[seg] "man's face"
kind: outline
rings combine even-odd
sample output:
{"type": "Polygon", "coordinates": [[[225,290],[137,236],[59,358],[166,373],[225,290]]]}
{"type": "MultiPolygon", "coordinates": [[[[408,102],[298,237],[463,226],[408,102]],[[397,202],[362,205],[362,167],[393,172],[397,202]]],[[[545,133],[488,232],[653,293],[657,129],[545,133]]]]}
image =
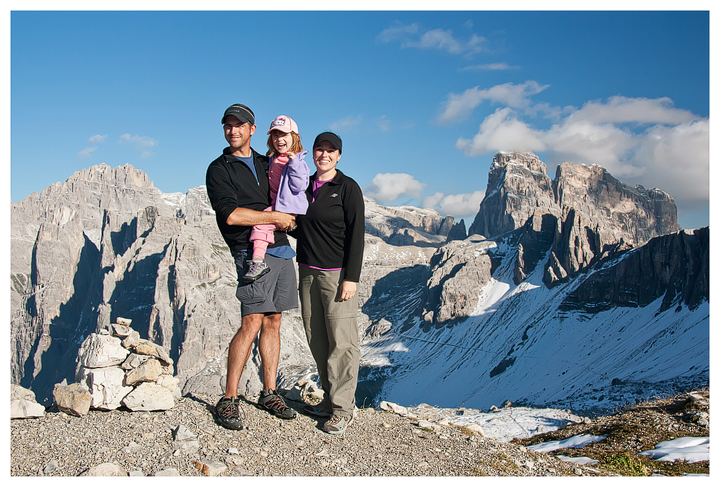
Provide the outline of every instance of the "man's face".
{"type": "Polygon", "coordinates": [[[246,122],[241,122],[234,116],[228,115],[223,126],[225,138],[233,152],[238,152],[249,148],[251,137],[255,131],[256,126],[246,122]]]}

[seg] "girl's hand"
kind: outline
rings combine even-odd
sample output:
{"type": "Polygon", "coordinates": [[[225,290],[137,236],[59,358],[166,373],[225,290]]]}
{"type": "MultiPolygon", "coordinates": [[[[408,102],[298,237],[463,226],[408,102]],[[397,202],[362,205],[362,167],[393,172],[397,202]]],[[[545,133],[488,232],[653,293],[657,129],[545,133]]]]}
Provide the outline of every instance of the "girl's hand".
{"type": "Polygon", "coordinates": [[[348,280],[344,280],[341,284],[338,297],[338,301],[344,301],[348,300],[354,296],[356,292],[357,283],[348,280]]]}
{"type": "Polygon", "coordinates": [[[288,160],[293,159],[295,157],[295,153],[291,152],[292,151],[287,151],[286,154],[288,158],[288,160]]]}

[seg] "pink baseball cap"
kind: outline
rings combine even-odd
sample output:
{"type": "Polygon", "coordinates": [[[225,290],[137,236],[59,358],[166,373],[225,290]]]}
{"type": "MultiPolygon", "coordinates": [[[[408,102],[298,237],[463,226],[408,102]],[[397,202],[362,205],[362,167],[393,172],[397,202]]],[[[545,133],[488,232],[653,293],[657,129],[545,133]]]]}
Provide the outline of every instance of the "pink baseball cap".
{"type": "Polygon", "coordinates": [[[299,134],[298,127],[295,121],[289,117],[284,115],[280,115],[273,120],[270,125],[270,128],[267,133],[268,135],[274,130],[278,130],[287,133],[294,132],[299,134]]]}

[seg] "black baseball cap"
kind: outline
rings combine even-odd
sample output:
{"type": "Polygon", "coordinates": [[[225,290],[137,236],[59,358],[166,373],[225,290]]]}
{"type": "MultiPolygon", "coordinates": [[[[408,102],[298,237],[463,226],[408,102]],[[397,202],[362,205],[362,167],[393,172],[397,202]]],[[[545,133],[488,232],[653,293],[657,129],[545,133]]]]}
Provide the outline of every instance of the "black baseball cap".
{"type": "Polygon", "coordinates": [[[323,132],[317,136],[313,144],[313,149],[321,142],[325,141],[329,142],[338,150],[341,155],[342,153],[342,141],[339,136],[332,132],[323,132]]]}
{"type": "Polygon", "coordinates": [[[244,105],[240,104],[234,104],[226,109],[223,116],[221,123],[224,124],[227,116],[230,115],[235,116],[242,123],[246,122],[254,125],[255,121],[254,114],[250,108],[244,105]]]}

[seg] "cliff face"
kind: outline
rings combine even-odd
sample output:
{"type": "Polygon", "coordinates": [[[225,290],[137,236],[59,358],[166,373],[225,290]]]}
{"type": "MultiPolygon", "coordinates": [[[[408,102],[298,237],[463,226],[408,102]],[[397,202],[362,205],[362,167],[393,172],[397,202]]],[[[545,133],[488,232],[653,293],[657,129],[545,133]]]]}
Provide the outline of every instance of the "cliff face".
{"type": "Polygon", "coordinates": [[[553,213],[557,210],[553,193],[552,182],[546,173],[546,165],[532,152],[499,152],[494,156],[488,177],[487,189],[478,213],[468,230],[468,235],[477,234],[490,238],[515,230],[523,226],[534,213],[553,213]]]}
{"type": "Polygon", "coordinates": [[[631,187],[617,180],[600,166],[573,165],[567,162],[558,166],[554,180],[550,180],[546,173],[546,166],[533,153],[500,153],[495,155],[491,168],[486,195],[468,233],[492,238],[514,231],[520,233],[519,254],[515,270],[515,282],[519,283],[534,269],[544,255],[549,252],[544,263],[544,283],[550,287],[617,251],[642,245],[653,237],[678,231],[677,212],[673,199],[667,194],[657,189],[647,190],[641,186],[631,187]]]}
{"type": "MultiPolygon", "coordinates": [[[[87,335],[109,328],[111,319],[120,316],[131,318],[140,334],[170,350],[182,386],[190,378],[207,369],[207,363],[221,356],[240,323],[240,305],[235,297],[236,275],[230,254],[219,233],[204,188],[195,188],[184,194],[164,194],[155,188],[144,173],[127,165],[113,169],[102,164],[76,173],[63,183],[57,183],[11,207],[11,321],[11,381],[33,389],[41,402],[50,400],[53,385],[65,378],[72,382],[78,348],[87,335]]],[[[304,364],[310,357],[302,338],[291,328],[285,330],[283,355],[304,364]]],[[[224,370],[224,359],[223,363],[202,387],[219,392],[224,370]]],[[[260,385],[258,374],[251,370],[243,378],[243,386],[249,390],[260,385]]]]}
{"type": "Polygon", "coordinates": [[[437,247],[449,240],[466,238],[465,226],[464,221],[455,224],[454,218],[450,215],[443,217],[435,210],[410,207],[386,207],[378,205],[372,199],[365,197],[365,234],[379,237],[388,243],[397,246],[413,245],[427,247],[437,247]]]}
{"type": "Polygon", "coordinates": [[[662,297],[660,312],[665,311],[681,303],[693,310],[709,299],[709,227],[690,231],[682,231],[652,239],[644,246],[622,254],[617,258],[617,262],[600,269],[585,280],[566,298],[561,306],[562,310],[582,309],[596,311],[612,309],[616,307],[643,307],[662,297]]]}
{"type": "MultiPolygon", "coordinates": [[[[429,396],[410,399],[416,392],[393,379],[385,392],[411,394],[397,402],[424,402],[443,399],[503,402],[495,397],[515,388],[545,384],[525,397],[541,402],[574,393],[561,370],[531,362],[564,341],[556,335],[568,326],[612,329],[614,340],[649,325],[659,337],[648,354],[640,347],[621,361],[660,359],[672,352],[681,336],[695,341],[694,373],[705,370],[703,345],[709,289],[709,229],[678,233],[673,199],[661,191],[623,185],[599,166],[560,165],[554,181],[547,177],[544,164],[532,153],[498,153],[491,169],[487,195],[466,239],[463,224],[426,209],[381,207],[366,197],[366,244],[363,271],[358,289],[360,309],[358,324],[363,353],[360,389],[373,396],[394,373],[415,384],[422,369],[437,374],[436,389],[425,391],[429,396]],[[627,309],[633,310],[634,322],[625,322],[627,309]],[[392,375],[383,376],[386,364],[391,363],[392,375]],[[460,397],[461,390],[480,391],[460,397]]],[[[50,400],[54,383],[73,380],[78,349],[87,335],[109,328],[112,318],[128,317],[139,334],[169,350],[182,391],[218,395],[224,386],[227,346],[240,325],[240,304],[235,297],[237,279],[230,253],[220,235],[203,186],[184,193],[164,194],[154,187],[145,174],[129,166],[112,169],[102,164],[76,173],[66,180],[11,206],[11,381],[34,391],[40,403],[50,400]]],[[[315,370],[297,309],[284,314],[278,387],[288,389],[315,370]]],[[[602,358],[613,352],[614,341],[595,347],[593,331],[587,329],[586,342],[577,341],[577,354],[608,363],[593,366],[593,375],[576,375],[581,387],[592,389],[594,378],[608,373],[619,361],[602,358]]],[[[240,380],[240,392],[250,397],[260,392],[260,358],[254,353],[240,380]]],[[[663,381],[678,371],[650,366],[645,369],[660,371],[641,380],[663,381]]]]}
{"type": "MultiPolygon", "coordinates": [[[[128,165],[116,168],[100,165],[74,173],[67,181],[53,185],[11,206],[11,381],[34,390],[40,402],[50,400],[53,385],[65,378],[72,382],[78,348],[86,336],[109,327],[112,320],[119,316],[130,318],[141,335],[167,348],[175,362],[181,389],[220,395],[224,386],[227,346],[240,325],[240,304],[234,295],[237,283],[233,260],[218,230],[204,187],[190,189],[187,193],[165,194],[155,188],[144,173],[128,165]]],[[[363,304],[379,279],[381,287],[394,280],[385,275],[408,268],[411,275],[423,274],[431,255],[456,225],[451,216],[444,218],[432,210],[380,207],[367,198],[368,229],[365,265],[359,293],[363,304]]],[[[310,373],[313,364],[297,309],[286,313],[282,333],[280,384],[291,386],[297,377],[310,373]]],[[[384,299],[375,312],[360,315],[359,332],[377,334],[387,330],[385,317],[393,313],[384,299]]],[[[260,357],[254,354],[241,380],[240,392],[252,396],[262,388],[258,368],[260,357]]]]}

